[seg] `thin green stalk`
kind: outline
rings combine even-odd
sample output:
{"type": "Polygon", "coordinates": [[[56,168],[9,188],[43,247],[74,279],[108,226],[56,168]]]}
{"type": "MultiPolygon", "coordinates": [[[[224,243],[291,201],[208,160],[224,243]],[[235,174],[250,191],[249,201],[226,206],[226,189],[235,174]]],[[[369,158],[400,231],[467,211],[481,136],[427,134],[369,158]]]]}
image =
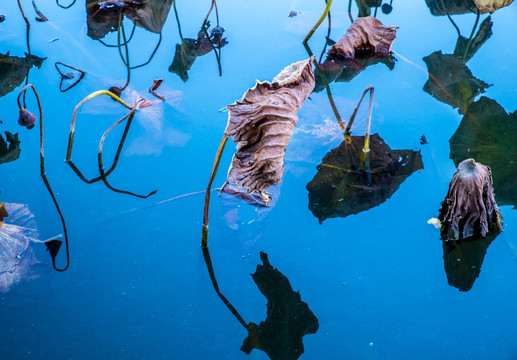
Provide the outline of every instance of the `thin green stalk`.
{"type": "Polygon", "coordinates": [[[225,146],[228,139],[228,136],[223,136],[217,151],[213,166],[207,187],[205,198],[203,218],[202,242],[201,245],[203,248],[207,247],[208,237],[209,213],[210,197],[211,187],[217,171],[221,158],[225,146]]]}
{"type": "Polygon", "coordinates": [[[480,17],[480,11],[478,10],[477,12],[476,19],[475,23],[470,35],[467,46],[464,53],[462,60],[464,63],[466,58],[472,42],[480,17]]]}
{"type": "Polygon", "coordinates": [[[313,27],[307,35],[303,41],[303,43],[306,43],[311,37],[315,31],[319,26],[323,20],[324,20],[328,13],[330,9],[331,3],[332,5],[332,0],[328,0],[325,10],[323,14],[318,21],[313,27]]]}

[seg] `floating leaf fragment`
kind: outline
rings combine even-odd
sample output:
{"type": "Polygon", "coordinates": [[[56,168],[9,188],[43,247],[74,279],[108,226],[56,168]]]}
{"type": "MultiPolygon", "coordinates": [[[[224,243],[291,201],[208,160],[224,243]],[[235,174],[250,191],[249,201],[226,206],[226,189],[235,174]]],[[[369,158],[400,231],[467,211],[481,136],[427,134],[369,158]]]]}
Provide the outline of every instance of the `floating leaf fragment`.
{"type": "Polygon", "coordinates": [[[442,224],[441,233],[443,238],[449,240],[459,240],[471,237],[483,237],[495,226],[499,232],[503,230],[502,214],[498,206],[495,201],[491,172],[490,168],[470,158],[461,162],[452,178],[447,195],[441,205],[438,217],[442,224]]]}
{"type": "Polygon", "coordinates": [[[386,57],[390,53],[392,43],[396,37],[396,31],[397,27],[389,26],[385,26],[377,19],[373,17],[357,18],[349,28],[344,36],[334,45],[329,50],[329,55],[337,56],[347,58],[354,58],[357,51],[366,52],[372,57],[386,57]]]}
{"type": "Polygon", "coordinates": [[[235,185],[238,190],[244,188],[247,193],[258,193],[266,207],[272,199],[265,190],[271,186],[279,183],[283,175],[285,150],[298,119],[297,114],[303,103],[313,90],[315,81],[312,65],[315,57],[292,64],[286,68],[270,82],[257,82],[253,88],[247,90],[242,99],[228,106],[228,122],[224,135],[234,140],[237,144],[237,151],[232,160],[226,182],[235,185]]]}

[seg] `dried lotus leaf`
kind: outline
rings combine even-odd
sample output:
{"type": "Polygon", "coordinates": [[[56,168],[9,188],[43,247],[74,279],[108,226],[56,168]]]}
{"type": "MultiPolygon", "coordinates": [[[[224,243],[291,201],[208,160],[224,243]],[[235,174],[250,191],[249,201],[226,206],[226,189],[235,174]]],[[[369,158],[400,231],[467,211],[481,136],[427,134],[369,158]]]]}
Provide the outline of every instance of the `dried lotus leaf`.
{"type": "Polygon", "coordinates": [[[270,82],[257,82],[255,86],[247,90],[242,99],[227,107],[229,113],[225,136],[234,140],[237,144],[237,151],[233,157],[226,181],[238,189],[243,188],[248,193],[258,193],[266,207],[272,199],[266,192],[267,188],[280,182],[283,174],[285,150],[298,120],[297,113],[306,99],[313,90],[315,83],[313,68],[314,56],[306,60],[295,63],[287,67],[270,82]]]}
{"type": "Polygon", "coordinates": [[[474,0],[474,2],[479,10],[482,14],[489,13],[493,13],[497,10],[503,7],[505,7],[509,5],[514,1],[512,0],[474,0]]]}
{"type": "Polygon", "coordinates": [[[355,57],[356,51],[368,52],[371,57],[386,57],[390,52],[392,43],[396,37],[396,31],[397,27],[389,26],[385,26],[377,19],[373,17],[363,17],[355,20],[353,24],[348,29],[345,35],[335,44],[329,50],[329,55],[333,55],[342,56],[346,58],[351,58],[355,57]]]}

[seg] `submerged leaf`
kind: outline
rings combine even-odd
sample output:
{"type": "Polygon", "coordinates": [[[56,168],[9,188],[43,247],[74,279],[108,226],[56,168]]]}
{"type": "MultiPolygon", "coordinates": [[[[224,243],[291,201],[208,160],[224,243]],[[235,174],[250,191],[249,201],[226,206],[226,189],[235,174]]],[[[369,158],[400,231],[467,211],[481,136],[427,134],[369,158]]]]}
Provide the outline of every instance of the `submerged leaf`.
{"type": "Polygon", "coordinates": [[[512,205],[517,208],[517,154],[517,145],[515,141],[517,137],[517,111],[510,114],[500,105],[496,101],[483,96],[469,107],[456,131],[449,141],[450,145],[450,157],[454,162],[456,166],[465,158],[472,157],[491,167],[494,187],[496,192],[495,198],[500,205],[512,205]]]}
{"type": "Polygon", "coordinates": [[[0,164],[10,162],[18,159],[20,155],[21,151],[20,146],[20,142],[18,138],[18,134],[12,134],[6,130],[5,134],[6,136],[5,141],[0,134],[0,164]]]}
{"type": "Polygon", "coordinates": [[[301,300],[300,292],[294,292],[287,278],[279,271],[271,265],[266,254],[261,251],[260,255],[263,265],[258,265],[256,271],[252,276],[254,281],[262,294],[267,298],[267,318],[258,325],[252,322],[247,325],[248,337],[244,340],[241,350],[248,354],[254,349],[264,350],[271,360],[296,360],[304,353],[303,336],[316,333],[319,327],[318,319],[309,308],[307,304],[301,300]]]}
{"type": "Polygon", "coordinates": [[[475,3],[477,7],[482,14],[489,13],[487,12],[492,13],[501,8],[509,5],[514,1],[512,0],[474,0],[475,3]]]}
{"type": "Polygon", "coordinates": [[[500,232],[502,229],[502,214],[494,198],[491,171],[489,167],[477,162],[471,158],[461,162],[458,167],[451,181],[447,195],[442,203],[438,218],[442,224],[441,233],[443,238],[449,240],[459,240],[471,237],[484,237],[495,225],[500,232]]]}
{"type": "Polygon", "coordinates": [[[312,91],[315,83],[312,65],[315,57],[306,60],[295,63],[287,67],[270,82],[257,82],[253,88],[247,90],[242,99],[228,106],[228,122],[224,135],[237,142],[237,152],[234,154],[227,178],[227,183],[235,185],[238,191],[243,187],[247,193],[258,193],[262,199],[263,203],[267,206],[272,199],[265,189],[279,183],[283,175],[285,150],[298,119],[297,113],[306,99],[312,91]]]}
{"type": "Polygon", "coordinates": [[[369,57],[386,57],[390,52],[392,43],[396,37],[396,31],[397,27],[389,26],[385,26],[377,19],[373,17],[357,18],[349,28],[344,36],[334,45],[329,50],[329,55],[347,58],[354,58],[357,51],[369,54],[369,57]]]}
{"type": "Polygon", "coordinates": [[[370,136],[370,151],[366,158],[363,149],[365,136],[351,136],[343,141],[338,147],[327,153],[318,167],[318,172],[307,186],[309,193],[309,208],[321,224],[326,218],[345,217],[368,210],[381,204],[388,199],[413,172],[423,169],[422,157],[420,153],[410,150],[392,150],[377,133],[370,136]]]}

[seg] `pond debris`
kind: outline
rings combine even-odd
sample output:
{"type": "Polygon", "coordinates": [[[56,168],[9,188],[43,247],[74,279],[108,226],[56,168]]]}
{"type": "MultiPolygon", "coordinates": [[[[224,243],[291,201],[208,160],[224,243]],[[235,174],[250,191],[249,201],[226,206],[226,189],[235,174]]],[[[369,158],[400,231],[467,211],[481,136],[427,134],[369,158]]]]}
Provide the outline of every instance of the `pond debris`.
{"type": "Polygon", "coordinates": [[[424,133],[420,138],[420,144],[423,145],[428,144],[429,142],[426,137],[424,133]]]}
{"type": "Polygon", "coordinates": [[[0,23],[4,21],[5,21],[6,17],[4,14],[0,14],[0,23]]]}
{"type": "Polygon", "coordinates": [[[161,85],[163,81],[163,78],[158,78],[160,79],[155,79],[152,84],[148,91],[152,94],[157,97],[163,101],[166,101],[166,98],[163,96],[157,93],[156,91],[161,85]]]}
{"type": "Polygon", "coordinates": [[[216,173],[221,156],[228,137],[237,142],[237,151],[234,155],[226,180],[220,191],[225,191],[226,186],[235,186],[235,190],[239,192],[244,188],[247,195],[258,194],[264,206],[268,206],[272,197],[266,192],[267,188],[280,182],[283,174],[284,164],[284,154],[295,126],[298,120],[297,114],[304,102],[313,90],[315,81],[313,69],[314,57],[311,58],[291,64],[281,71],[271,82],[261,82],[257,81],[254,87],[247,90],[242,99],[228,106],[228,122],[221,143],[217,152],[208,185],[204,208],[202,246],[207,246],[208,222],[208,213],[210,197],[210,188],[216,173]]]}
{"type": "Polygon", "coordinates": [[[367,53],[369,57],[387,57],[391,51],[391,46],[396,36],[396,31],[397,27],[391,26],[384,26],[381,21],[373,17],[363,17],[355,20],[341,39],[329,49],[329,55],[346,58],[354,58],[357,52],[367,53]]]}
{"type": "Polygon", "coordinates": [[[69,267],[70,263],[69,248],[68,235],[65,220],[46,175],[44,161],[44,147],[43,124],[43,112],[39,96],[35,87],[31,84],[27,84],[20,92],[17,98],[17,102],[20,112],[20,117],[29,117],[27,114],[31,114],[35,117],[34,115],[27,110],[22,105],[19,98],[26,93],[29,88],[32,90],[37,101],[39,113],[40,143],[40,174],[49,193],[52,199],[61,221],[65,238],[66,256],[66,265],[62,268],[57,268],[55,261],[55,255],[52,259],[53,268],[57,271],[62,272],[66,271],[69,267]]]}
{"type": "Polygon", "coordinates": [[[299,12],[295,10],[291,10],[288,15],[288,17],[293,17],[297,16],[299,12]]]}
{"type": "Polygon", "coordinates": [[[47,42],[50,43],[52,43],[57,41],[61,39],[58,37],[56,37],[51,39],[47,42]]]}
{"type": "Polygon", "coordinates": [[[441,205],[438,218],[441,223],[441,232],[442,238],[449,240],[459,240],[471,237],[485,237],[489,231],[493,230],[498,232],[503,230],[502,214],[498,206],[495,201],[490,168],[470,158],[465,160],[460,163],[451,181],[447,195],[441,205]]]}
{"type": "Polygon", "coordinates": [[[100,90],[89,95],[82,100],[76,105],[72,118],[66,157],[65,161],[83,182],[90,184],[102,180],[109,189],[115,192],[129,195],[141,198],[146,198],[155,194],[157,190],[152,191],[146,195],[142,195],[113,187],[108,181],[108,177],[115,169],[126,138],[135,115],[138,110],[155,104],[158,100],[148,101],[142,97],[136,98],[134,105],[130,105],[121,99],[113,92],[105,90],[100,90]],[[129,112],[110,126],[104,133],[100,139],[97,153],[98,161],[99,176],[90,180],[86,179],[79,169],[75,165],[71,160],[75,131],[76,120],[78,111],[84,104],[97,97],[105,95],[109,97],[129,110],[129,112]],[[115,157],[111,166],[106,172],[104,167],[102,151],[104,142],[107,136],[113,129],[126,120],[126,126],[118,147],[115,157]]]}
{"type": "Polygon", "coordinates": [[[55,67],[61,77],[59,88],[61,92],[65,92],[71,89],[77,85],[84,77],[87,73],[85,71],[70,65],[60,62],[56,62],[55,67]],[[76,71],[80,74],[77,80],[67,87],[63,89],[63,83],[67,80],[71,80],[75,78],[75,72],[64,72],[61,67],[76,71]]]}
{"type": "Polygon", "coordinates": [[[382,12],[387,15],[388,14],[390,14],[393,10],[393,0],[390,0],[390,2],[389,4],[387,3],[382,4],[381,9],[382,12]]]}
{"type": "Polygon", "coordinates": [[[20,145],[20,141],[17,133],[13,134],[8,131],[5,131],[5,140],[0,134],[0,164],[11,162],[17,160],[19,157],[21,152],[20,145]]]}
{"type": "Polygon", "coordinates": [[[34,9],[38,16],[38,17],[35,18],[36,21],[41,22],[45,22],[49,21],[47,17],[41,13],[41,12],[38,8],[35,2],[35,0],[32,0],[32,4],[34,9]]]}

